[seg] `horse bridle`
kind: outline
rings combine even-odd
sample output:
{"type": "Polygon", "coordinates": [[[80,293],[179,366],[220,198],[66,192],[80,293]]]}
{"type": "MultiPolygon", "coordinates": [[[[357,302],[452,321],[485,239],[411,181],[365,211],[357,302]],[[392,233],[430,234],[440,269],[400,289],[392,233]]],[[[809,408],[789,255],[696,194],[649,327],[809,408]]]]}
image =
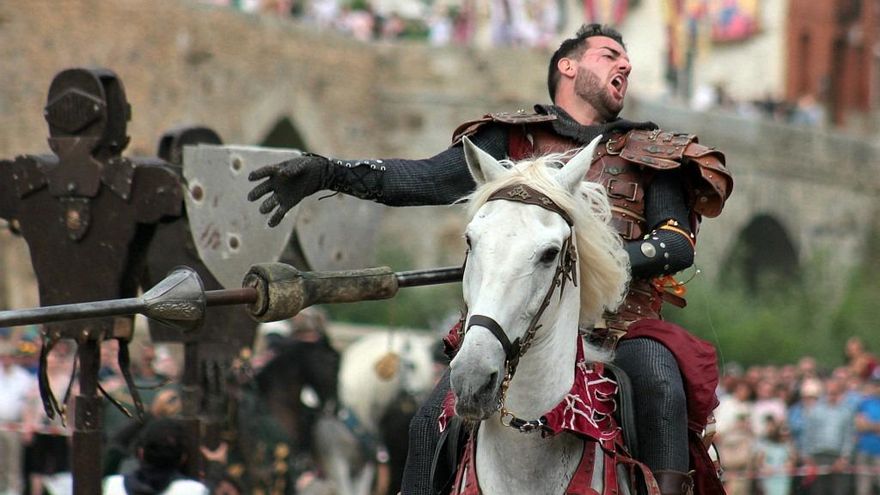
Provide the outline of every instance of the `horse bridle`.
{"type": "Polygon", "coordinates": [[[521,358],[529,348],[540,326],[538,322],[549,305],[557,287],[562,298],[566,282],[570,280],[576,288],[576,252],[573,241],[573,222],[569,214],[543,193],[525,184],[518,184],[502,188],[491,194],[487,201],[504,200],[538,206],[558,214],[569,224],[570,232],[561,248],[559,259],[550,287],[544,297],[538,310],[532,318],[524,335],[511,342],[501,326],[492,317],[476,314],[469,317],[464,334],[474,325],[488,329],[500,343],[505,353],[505,373],[497,408],[501,413],[501,423],[524,432],[534,431],[544,426],[543,419],[525,420],[518,418],[506,409],[505,404],[507,390],[521,358]]]}

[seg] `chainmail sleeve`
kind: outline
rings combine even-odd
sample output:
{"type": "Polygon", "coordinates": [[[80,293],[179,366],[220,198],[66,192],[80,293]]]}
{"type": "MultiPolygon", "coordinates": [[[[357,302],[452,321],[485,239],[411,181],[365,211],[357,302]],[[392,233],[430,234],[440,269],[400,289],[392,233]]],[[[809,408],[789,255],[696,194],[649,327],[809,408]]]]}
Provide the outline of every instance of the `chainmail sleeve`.
{"type": "MultiPolygon", "coordinates": [[[[390,206],[418,206],[451,204],[473,191],[475,184],[466,163],[462,144],[457,144],[430,158],[413,160],[407,159],[349,160],[331,159],[331,178],[329,185],[332,190],[375,201],[390,206]]],[[[497,159],[507,158],[507,131],[499,125],[488,125],[470,138],[473,143],[497,159]]]]}

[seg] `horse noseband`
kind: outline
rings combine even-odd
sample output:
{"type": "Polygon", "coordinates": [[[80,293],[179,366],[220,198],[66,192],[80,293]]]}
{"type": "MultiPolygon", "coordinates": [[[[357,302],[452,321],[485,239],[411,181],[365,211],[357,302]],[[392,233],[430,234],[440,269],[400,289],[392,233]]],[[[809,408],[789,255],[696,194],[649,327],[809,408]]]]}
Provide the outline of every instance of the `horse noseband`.
{"type": "Polygon", "coordinates": [[[495,320],[490,317],[482,315],[472,315],[468,322],[465,332],[469,331],[472,326],[479,326],[488,329],[496,338],[502,346],[507,360],[509,362],[518,360],[521,347],[519,338],[515,339],[512,343],[500,325],[495,320]]]}

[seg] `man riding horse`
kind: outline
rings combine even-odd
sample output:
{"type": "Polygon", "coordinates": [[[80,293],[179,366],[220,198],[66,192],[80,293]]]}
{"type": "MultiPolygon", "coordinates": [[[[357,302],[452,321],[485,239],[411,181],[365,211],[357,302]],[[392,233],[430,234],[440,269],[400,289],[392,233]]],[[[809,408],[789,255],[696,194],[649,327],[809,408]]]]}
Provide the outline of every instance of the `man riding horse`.
{"type": "MultiPolygon", "coordinates": [[[[697,230],[702,216],[714,217],[720,213],[733,185],[721,152],[698,144],[695,136],[665,132],[652,122],[633,122],[620,118],[632,68],[620,33],[603,25],[589,24],[561,44],[549,63],[548,86],[553,105],[536,105],[533,112],[491,114],[457,128],[450,148],[428,159],[341,160],[310,154],[252,172],[250,180],[265,180],[250,191],[250,201],[269,195],[260,206],[261,213],[272,214],[268,224],[276,226],[287,211],[308,195],[328,189],[393,206],[448,205],[473,191],[475,185],[466,164],[461,139],[465,136],[495,158],[516,160],[553,152],[567,152],[584,146],[598,135],[604,136],[585,179],[605,185],[613,209],[612,223],[623,239],[630,261],[632,278],[626,299],[615,314],[606,314],[603,323],[584,330],[589,340],[616,351],[615,363],[626,372],[632,383],[639,457],[655,474],[663,494],[681,494],[696,493],[724,493],[699,436],[717,402],[714,393],[717,376],[714,348],[678,327],[659,320],[663,301],[684,306],[671,275],[693,265],[697,230]]],[[[401,493],[422,495],[434,492],[429,474],[439,435],[437,421],[450,383],[446,375],[410,425],[410,454],[401,493]]]]}

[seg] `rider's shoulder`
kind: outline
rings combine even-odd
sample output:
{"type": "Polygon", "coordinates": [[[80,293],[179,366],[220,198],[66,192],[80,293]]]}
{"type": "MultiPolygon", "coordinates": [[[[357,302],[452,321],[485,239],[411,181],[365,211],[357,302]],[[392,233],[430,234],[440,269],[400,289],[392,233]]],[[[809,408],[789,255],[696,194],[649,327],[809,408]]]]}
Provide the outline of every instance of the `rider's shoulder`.
{"type": "Polygon", "coordinates": [[[514,112],[501,112],[486,114],[492,121],[507,124],[524,124],[550,122],[558,119],[557,115],[546,113],[540,113],[521,109],[514,112]]]}
{"type": "Polygon", "coordinates": [[[669,132],[658,128],[653,130],[631,130],[620,140],[625,142],[619,152],[621,158],[655,170],[667,170],[683,168],[690,178],[689,182],[693,196],[698,199],[694,210],[703,215],[713,217],[720,213],[733,188],[733,179],[727,168],[724,154],[715,148],[700,144],[696,135],[692,134],[669,132]]]}
{"type": "Polygon", "coordinates": [[[558,119],[557,115],[550,114],[545,114],[521,109],[513,112],[496,112],[486,114],[480,118],[468,121],[458,126],[453,133],[453,144],[457,143],[465,136],[471,136],[488,124],[492,123],[506,125],[520,125],[537,124],[551,122],[558,119]]]}
{"type": "Polygon", "coordinates": [[[698,137],[694,134],[667,131],[659,128],[653,130],[637,129],[628,131],[622,139],[623,143],[620,153],[623,158],[644,164],[653,168],[673,168],[679,166],[683,161],[692,160],[717,161],[723,166],[725,162],[724,154],[719,149],[701,144],[698,137]],[[675,166],[667,162],[676,162],[675,166]]]}

